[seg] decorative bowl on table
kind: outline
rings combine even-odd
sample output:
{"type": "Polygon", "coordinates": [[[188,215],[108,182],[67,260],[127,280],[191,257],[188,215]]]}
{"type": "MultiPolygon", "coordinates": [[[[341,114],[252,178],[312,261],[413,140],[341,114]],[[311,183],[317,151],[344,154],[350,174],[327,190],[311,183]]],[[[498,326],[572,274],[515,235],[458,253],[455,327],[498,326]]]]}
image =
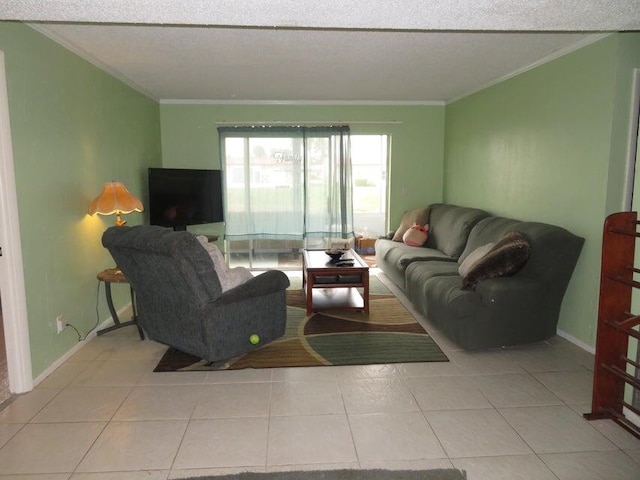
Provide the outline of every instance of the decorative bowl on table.
{"type": "Polygon", "coordinates": [[[336,262],[340,260],[343,255],[344,255],[345,251],[340,249],[330,249],[325,251],[326,254],[330,257],[331,257],[331,262],[335,263],[336,262]]]}

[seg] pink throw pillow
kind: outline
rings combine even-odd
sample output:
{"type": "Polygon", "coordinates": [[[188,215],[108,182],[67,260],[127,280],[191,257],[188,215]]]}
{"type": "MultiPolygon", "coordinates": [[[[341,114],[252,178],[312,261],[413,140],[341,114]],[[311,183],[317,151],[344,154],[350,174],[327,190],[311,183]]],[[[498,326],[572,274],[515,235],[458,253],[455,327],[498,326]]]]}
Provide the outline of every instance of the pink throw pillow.
{"type": "Polygon", "coordinates": [[[427,241],[428,235],[429,225],[419,225],[414,222],[413,226],[408,229],[403,236],[403,241],[406,245],[413,246],[422,246],[427,241]]]}

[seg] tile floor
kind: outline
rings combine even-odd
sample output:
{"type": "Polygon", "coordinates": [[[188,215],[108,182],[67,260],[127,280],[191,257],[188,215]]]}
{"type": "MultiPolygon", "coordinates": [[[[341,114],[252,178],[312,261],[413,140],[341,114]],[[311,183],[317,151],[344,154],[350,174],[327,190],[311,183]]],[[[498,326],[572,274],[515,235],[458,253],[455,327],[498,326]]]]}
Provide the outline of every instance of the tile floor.
{"type": "Polygon", "coordinates": [[[640,442],[611,421],[586,422],[581,416],[590,406],[593,356],[558,337],[542,344],[478,353],[461,352],[438,331],[424,323],[452,361],[441,363],[180,373],[152,373],[152,369],[166,348],[151,341],[140,342],[134,328],[123,329],[92,340],[31,392],[17,397],[0,412],[0,479],[100,480],[167,479],[242,471],[333,468],[457,468],[465,470],[470,480],[539,480],[640,479],[640,442]]]}

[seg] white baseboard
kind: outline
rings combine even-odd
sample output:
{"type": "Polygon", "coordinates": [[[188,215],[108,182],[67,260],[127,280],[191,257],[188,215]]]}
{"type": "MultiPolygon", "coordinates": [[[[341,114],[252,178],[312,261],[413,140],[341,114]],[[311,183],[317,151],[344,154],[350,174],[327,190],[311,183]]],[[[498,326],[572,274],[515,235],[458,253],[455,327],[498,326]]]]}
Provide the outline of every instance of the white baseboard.
{"type": "Polygon", "coordinates": [[[565,339],[586,351],[590,353],[595,355],[595,347],[594,347],[583,342],[572,335],[568,334],[568,333],[561,330],[557,330],[557,335],[565,339]]]}
{"type": "MultiPolygon", "coordinates": [[[[112,317],[109,317],[101,323],[88,334],[85,339],[80,341],[52,364],[36,378],[34,380],[34,387],[40,383],[50,375],[83,347],[90,341],[97,336],[97,331],[115,324],[112,317]]],[[[130,302],[116,312],[119,318],[125,311],[131,307],[131,302],[130,302]]]]}

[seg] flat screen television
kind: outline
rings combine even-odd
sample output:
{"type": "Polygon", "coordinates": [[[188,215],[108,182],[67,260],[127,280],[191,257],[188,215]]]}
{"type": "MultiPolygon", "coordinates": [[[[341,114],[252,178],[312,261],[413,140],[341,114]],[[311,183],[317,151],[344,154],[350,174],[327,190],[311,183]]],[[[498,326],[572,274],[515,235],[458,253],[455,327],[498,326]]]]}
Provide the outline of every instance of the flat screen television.
{"type": "Polygon", "coordinates": [[[188,225],[222,222],[224,218],[223,214],[222,183],[221,170],[158,168],[149,168],[148,173],[150,224],[171,227],[175,230],[185,230],[188,225]]]}

